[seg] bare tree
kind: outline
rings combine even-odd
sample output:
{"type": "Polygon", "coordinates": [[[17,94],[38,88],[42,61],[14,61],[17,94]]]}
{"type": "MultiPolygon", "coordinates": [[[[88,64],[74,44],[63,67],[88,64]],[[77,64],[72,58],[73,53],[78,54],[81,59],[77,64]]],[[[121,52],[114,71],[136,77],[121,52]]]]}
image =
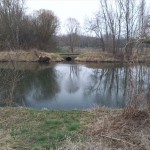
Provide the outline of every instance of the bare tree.
{"type": "Polygon", "coordinates": [[[140,2],[139,9],[139,34],[142,38],[144,35],[143,30],[144,32],[143,28],[144,30],[144,24],[145,20],[144,22],[145,18],[145,14],[147,13],[146,10],[146,4],[145,0],[141,0],[140,2]]]}
{"type": "Polygon", "coordinates": [[[0,49],[3,50],[8,50],[8,48],[13,50],[23,48],[29,49],[30,48],[37,48],[47,50],[55,49],[56,45],[56,41],[55,38],[57,30],[59,26],[59,22],[57,17],[56,17],[52,11],[46,10],[40,10],[35,12],[33,16],[26,15],[25,13],[24,4],[24,0],[0,0],[0,49]]]}
{"type": "Polygon", "coordinates": [[[106,45],[105,38],[104,36],[105,32],[104,26],[105,22],[103,22],[103,19],[101,14],[100,16],[101,12],[98,12],[95,16],[95,17],[90,20],[86,20],[85,25],[85,30],[90,32],[91,34],[95,33],[94,34],[99,40],[102,50],[103,51],[107,50],[106,49],[106,45]]]}
{"type": "Polygon", "coordinates": [[[132,53],[133,48],[139,39],[140,38],[142,38],[142,42],[146,42],[148,41],[143,41],[143,37],[147,37],[144,35],[149,35],[149,16],[147,11],[146,10],[146,2],[145,0],[141,0],[140,2],[137,0],[125,0],[127,1],[121,0],[100,0],[100,4],[101,8],[97,13],[92,19],[88,21],[88,28],[87,26],[88,31],[92,31],[95,35],[95,36],[99,38],[101,45],[101,47],[103,51],[105,50],[113,53],[114,54],[124,53],[124,49],[125,50],[125,54],[130,57],[132,53]]]}
{"type": "Polygon", "coordinates": [[[34,18],[35,20],[35,29],[36,37],[39,49],[51,49],[50,46],[53,45],[54,45],[54,36],[56,33],[59,26],[59,22],[57,18],[52,11],[46,10],[42,9],[44,10],[41,10],[37,11],[34,18]]]}
{"type": "Polygon", "coordinates": [[[68,18],[65,25],[66,26],[66,30],[69,36],[70,49],[72,53],[73,51],[74,53],[74,48],[77,44],[78,37],[80,25],[78,21],[74,18],[68,18]]]}
{"type": "MultiPolygon", "coordinates": [[[[102,50],[105,51],[105,50],[113,52],[115,54],[119,44],[117,42],[121,37],[121,26],[122,12],[118,9],[117,5],[115,9],[113,5],[109,5],[110,1],[101,0],[100,2],[101,10],[99,10],[93,19],[89,20],[87,29],[93,32],[100,40],[102,50]]],[[[115,3],[115,1],[113,0],[111,2],[115,3]]]]}
{"type": "Polygon", "coordinates": [[[6,46],[11,45],[13,47],[19,47],[19,37],[21,25],[22,18],[24,14],[24,1],[22,0],[0,0],[0,40],[3,42],[2,48],[6,46]]]}

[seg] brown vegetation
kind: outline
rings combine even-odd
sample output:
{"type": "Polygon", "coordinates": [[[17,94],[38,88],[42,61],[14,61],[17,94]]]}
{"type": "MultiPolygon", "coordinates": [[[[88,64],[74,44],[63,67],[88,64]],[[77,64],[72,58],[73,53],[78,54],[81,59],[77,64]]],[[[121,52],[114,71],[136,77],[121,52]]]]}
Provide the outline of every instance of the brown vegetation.
{"type": "Polygon", "coordinates": [[[103,52],[86,52],[75,59],[75,61],[84,62],[114,62],[112,63],[119,62],[128,63],[132,62],[136,63],[140,62],[138,63],[145,63],[150,62],[150,55],[149,51],[142,51],[144,52],[136,53],[136,52],[131,54],[130,56],[126,55],[118,55],[114,56],[113,53],[103,52]]]}
{"type": "Polygon", "coordinates": [[[11,61],[26,62],[38,62],[40,57],[45,57],[49,58],[50,61],[54,61],[58,62],[63,60],[63,58],[62,58],[58,55],[53,53],[41,52],[36,50],[26,51],[19,50],[19,51],[2,52],[0,52],[0,61],[3,62],[11,61]]]}
{"type": "MultiPolygon", "coordinates": [[[[19,51],[4,51],[0,52],[0,62],[16,61],[19,62],[41,62],[45,60],[47,61],[45,62],[59,62],[64,60],[63,57],[56,53],[40,52],[42,51],[34,50],[27,51],[21,50],[17,50],[19,51]]],[[[80,54],[76,59],[75,57],[75,61],[80,62],[110,62],[114,63],[123,62],[130,62],[130,60],[125,57],[115,57],[112,53],[104,52],[87,52],[82,54],[80,54]]],[[[133,56],[131,60],[133,62],[149,62],[150,60],[150,54],[148,53],[142,53],[134,55],[133,56]]]]}
{"type": "Polygon", "coordinates": [[[139,111],[131,118],[124,118],[124,116],[122,116],[122,111],[120,110],[111,110],[101,109],[97,109],[92,111],[92,112],[95,117],[92,118],[95,118],[86,133],[88,135],[95,137],[103,142],[106,148],[106,149],[113,150],[126,150],[124,149],[131,150],[149,150],[150,146],[150,112],[148,111],[139,111]]]}
{"type": "Polygon", "coordinates": [[[115,58],[113,55],[113,54],[105,52],[88,52],[90,53],[86,53],[82,55],[81,55],[75,59],[76,61],[87,62],[119,62],[120,60],[115,58]]]}

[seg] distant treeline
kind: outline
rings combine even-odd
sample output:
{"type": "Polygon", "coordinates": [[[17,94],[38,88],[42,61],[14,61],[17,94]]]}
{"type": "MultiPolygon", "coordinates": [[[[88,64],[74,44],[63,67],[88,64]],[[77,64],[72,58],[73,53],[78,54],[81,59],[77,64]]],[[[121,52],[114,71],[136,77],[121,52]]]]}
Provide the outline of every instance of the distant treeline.
{"type": "MultiPolygon", "coordinates": [[[[71,46],[70,45],[70,34],[72,34],[73,33],[69,33],[66,35],[60,36],[56,35],[57,32],[59,28],[59,21],[52,11],[43,9],[35,12],[31,15],[27,15],[25,12],[24,5],[24,1],[22,0],[0,0],[0,50],[17,49],[29,49],[36,48],[41,50],[50,51],[56,50],[57,48],[61,49],[61,47],[71,46]]],[[[76,43],[72,46],[81,48],[88,47],[97,47],[99,48],[101,46],[99,38],[95,37],[83,36],[78,34],[78,37],[76,43]]]]}
{"type": "MultiPolygon", "coordinates": [[[[80,29],[80,25],[78,21],[74,18],[68,18],[66,25],[66,35],[57,35],[60,26],[59,21],[52,11],[43,9],[36,11],[31,15],[27,15],[25,8],[24,0],[0,0],[0,50],[17,49],[30,49],[34,48],[47,51],[56,51],[57,48],[61,49],[63,47],[69,47],[71,52],[73,52],[74,48],[77,47],[83,48],[88,47],[98,48],[103,51],[108,51],[117,54],[123,51],[128,53],[132,51],[133,47],[141,47],[137,43],[149,38],[150,32],[150,15],[148,14],[146,2],[145,0],[140,0],[137,4],[137,0],[101,0],[100,1],[101,8],[93,18],[86,20],[84,30],[89,34],[85,35],[81,34],[80,29]],[[110,1],[116,4],[112,6],[108,4],[110,1]]],[[[146,40],[145,44],[146,43],[150,44],[150,41],[146,40]]],[[[143,44],[142,47],[146,47],[143,44]]]]}
{"type": "MultiPolygon", "coordinates": [[[[100,48],[101,46],[100,39],[96,37],[85,36],[83,35],[78,35],[77,41],[74,46],[77,47],[82,48],[91,47],[96,48],[100,48]]],[[[59,41],[58,45],[59,43],[59,47],[65,47],[65,46],[69,47],[70,46],[70,42],[69,38],[70,40],[70,35],[63,35],[61,36],[57,36],[57,40],[59,41]]]]}
{"type": "Polygon", "coordinates": [[[147,47],[149,47],[150,41],[150,15],[148,9],[148,4],[146,0],[100,0],[99,3],[100,4],[100,8],[98,12],[94,14],[92,18],[90,18],[86,19],[84,29],[86,33],[86,35],[90,35],[90,37],[88,36],[84,36],[80,34],[79,29],[78,21],[72,18],[68,19],[67,25],[68,29],[67,31],[68,31],[66,36],[62,36],[59,41],[62,45],[64,44],[68,46],[70,46],[71,51],[73,52],[73,47],[94,47],[98,48],[103,51],[111,52],[115,55],[119,54],[129,54],[126,56],[131,56],[132,52],[136,52],[137,51],[142,50],[147,47]],[[112,5],[109,4],[114,4],[112,5]]]}

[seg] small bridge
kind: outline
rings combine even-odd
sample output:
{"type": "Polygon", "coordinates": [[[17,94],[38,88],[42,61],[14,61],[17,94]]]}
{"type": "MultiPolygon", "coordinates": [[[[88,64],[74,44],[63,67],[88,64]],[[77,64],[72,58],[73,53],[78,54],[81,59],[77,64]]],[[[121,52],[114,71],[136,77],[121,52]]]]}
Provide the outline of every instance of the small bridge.
{"type": "Polygon", "coordinates": [[[72,61],[81,54],[77,53],[60,53],[60,56],[64,58],[64,60],[68,61],[72,61]]]}

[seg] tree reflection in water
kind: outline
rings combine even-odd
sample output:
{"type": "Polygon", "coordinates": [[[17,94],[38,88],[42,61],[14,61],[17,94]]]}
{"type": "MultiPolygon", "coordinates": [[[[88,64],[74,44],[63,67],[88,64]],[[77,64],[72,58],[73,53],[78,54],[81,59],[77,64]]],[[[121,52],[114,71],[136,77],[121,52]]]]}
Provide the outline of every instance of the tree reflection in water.
{"type": "Polygon", "coordinates": [[[19,105],[28,105],[26,100],[28,96],[29,97],[37,101],[44,100],[49,100],[56,96],[56,94],[60,91],[59,86],[57,82],[57,76],[53,67],[51,67],[47,69],[35,70],[12,70],[12,68],[10,69],[1,69],[0,80],[1,84],[0,85],[0,89],[4,89],[0,91],[1,106],[7,105],[5,100],[7,99],[8,91],[10,91],[12,88],[12,83],[10,79],[12,79],[12,75],[15,74],[16,78],[18,78],[17,74],[21,74],[21,75],[23,78],[19,81],[15,87],[13,94],[13,101],[12,105],[14,106],[19,105]],[[5,84],[1,82],[9,83],[7,84],[5,84]],[[5,82],[8,81],[10,82],[5,82]],[[2,73],[3,71],[3,75],[2,73]],[[5,77],[4,75],[5,73],[5,77]]]}
{"type": "Polygon", "coordinates": [[[1,66],[0,73],[0,102],[1,106],[11,105],[10,101],[6,101],[2,101],[8,98],[10,99],[10,95],[13,102],[12,106],[28,106],[36,108],[41,108],[46,107],[49,109],[71,109],[78,108],[80,109],[93,107],[93,105],[102,105],[115,108],[118,107],[124,107],[133,95],[133,88],[134,90],[134,96],[138,95],[138,93],[143,92],[147,93],[150,88],[150,67],[145,65],[129,66],[125,65],[99,64],[94,65],[90,64],[92,67],[88,67],[89,64],[82,65],[80,64],[56,64],[44,65],[34,64],[29,70],[28,63],[24,70],[23,66],[19,66],[14,72],[11,68],[5,68],[1,66]],[[12,86],[15,80],[16,81],[13,89],[12,86]],[[16,80],[21,76],[21,80],[16,80]],[[13,94],[7,94],[11,92],[13,94]]]}
{"type": "Polygon", "coordinates": [[[0,71],[0,106],[10,106],[14,105],[15,102],[13,101],[15,100],[14,95],[16,90],[19,83],[22,79],[23,78],[22,73],[20,70],[18,70],[15,68],[16,64],[14,61],[13,63],[9,63],[5,64],[6,66],[4,67],[8,67],[8,68],[9,69],[1,68],[0,71]],[[9,68],[10,65],[12,67],[10,68],[9,68]]]}
{"type": "Polygon", "coordinates": [[[78,83],[79,83],[80,78],[79,77],[80,69],[78,65],[70,65],[70,69],[68,74],[68,78],[66,82],[67,82],[66,91],[69,93],[74,93],[78,91],[80,87],[78,83]]]}
{"type": "Polygon", "coordinates": [[[130,77],[131,79],[130,70],[131,68],[132,72],[132,77],[133,79],[132,86],[134,86],[135,93],[134,94],[136,95],[140,93],[141,91],[145,91],[145,92],[149,89],[150,85],[150,68],[142,65],[138,65],[136,66],[132,66],[132,68],[127,66],[118,67],[118,66],[111,67],[99,69],[94,69],[92,74],[90,76],[90,83],[85,90],[85,95],[89,96],[95,93],[95,98],[96,96],[97,103],[101,103],[101,105],[106,105],[106,101],[114,100],[116,104],[121,102],[123,104],[119,104],[125,106],[131,98],[129,97],[131,94],[131,82],[130,77]]]}
{"type": "Polygon", "coordinates": [[[38,71],[25,71],[24,74],[24,80],[23,78],[22,82],[19,87],[20,91],[19,89],[18,95],[14,95],[19,98],[16,99],[19,99],[20,95],[21,94],[24,98],[24,96],[28,96],[37,101],[45,100],[49,100],[55,97],[58,92],[60,91],[59,86],[57,82],[57,77],[54,68],[50,68],[46,69],[38,71]]]}
{"type": "Polygon", "coordinates": [[[85,95],[89,96],[90,95],[95,93],[96,101],[96,103],[103,105],[106,105],[107,103],[107,106],[112,103],[122,103],[117,105],[124,105],[124,99],[120,100],[120,97],[122,97],[124,90],[123,86],[122,67],[114,66],[113,67],[94,69],[92,74],[90,76],[90,83],[87,87],[85,91],[85,95]],[[112,101],[111,103],[109,102],[112,101]]]}

